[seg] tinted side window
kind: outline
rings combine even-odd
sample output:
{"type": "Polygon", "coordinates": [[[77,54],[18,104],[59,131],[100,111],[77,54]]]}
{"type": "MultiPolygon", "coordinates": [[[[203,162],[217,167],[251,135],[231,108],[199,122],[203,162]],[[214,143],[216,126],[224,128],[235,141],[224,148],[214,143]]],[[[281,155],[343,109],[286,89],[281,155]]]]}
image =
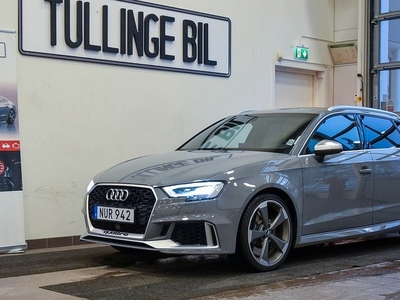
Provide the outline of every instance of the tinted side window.
{"type": "Polygon", "coordinates": [[[307,145],[306,152],[308,154],[314,153],[314,148],[317,143],[325,139],[329,140],[333,140],[342,144],[344,151],[361,149],[361,144],[360,137],[358,129],[357,124],[353,115],[334,115],[336,116],[329,117],[322,122],[315,131],[307,145]]]}
{"type": "Polygon", "coordinates": [[[362,121],[364,125],[366,138],[369,144],[369,148],[373,149],[399,147],[400,145],[400,134],[394,123],[390,120],[376,117],[368,116],[363,116],[362,121]]]}

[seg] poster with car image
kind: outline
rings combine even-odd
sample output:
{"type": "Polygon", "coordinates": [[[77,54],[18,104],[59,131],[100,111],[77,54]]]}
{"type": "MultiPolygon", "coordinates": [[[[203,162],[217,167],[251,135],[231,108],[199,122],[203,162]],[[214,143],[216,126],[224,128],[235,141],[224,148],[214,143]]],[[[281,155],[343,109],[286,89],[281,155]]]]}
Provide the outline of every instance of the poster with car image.
{"type": "Polygon", "coordinates": [[[25,239],[23,198],[22,189],[21,160],[20,149],[17,86],[17,66],[16,61],[17,49],[17,41],[16,32],[12,32],[0,29],[0,253],[16,253],[25,251],[27,247],[25,239]]]}
{"type": "Polygon", "coordinates": [[[22,190],[19,132],[18,113],[17,81],[16,66],[16,60],[14,56],[12,42],[9,37],[10,33],[4,32],[0,32],[0,64],[0,192],[22,190]]]}

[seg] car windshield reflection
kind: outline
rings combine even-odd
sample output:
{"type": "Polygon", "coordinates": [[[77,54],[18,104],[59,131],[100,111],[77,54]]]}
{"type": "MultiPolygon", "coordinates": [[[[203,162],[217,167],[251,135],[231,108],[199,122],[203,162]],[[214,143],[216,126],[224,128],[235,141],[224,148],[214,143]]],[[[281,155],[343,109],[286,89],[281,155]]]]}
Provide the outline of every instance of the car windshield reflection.
{"type": "Polygon", "coordinates": [[[316,115],[312,114],[276,113],[277,114],[257,115],[241,115],[230,118],[215,124],[191,139],[177,150],[238,150],[261,151],[280,153],[290,153],[291,150],[297,139],[316,115]]]}

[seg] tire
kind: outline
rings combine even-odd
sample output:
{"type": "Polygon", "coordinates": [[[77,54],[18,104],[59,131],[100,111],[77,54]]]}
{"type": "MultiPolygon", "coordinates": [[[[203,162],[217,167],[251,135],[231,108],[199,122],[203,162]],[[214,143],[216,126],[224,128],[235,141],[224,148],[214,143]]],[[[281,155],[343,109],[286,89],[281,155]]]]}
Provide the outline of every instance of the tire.
{"type": "Polygon", "coordinates": [[[14,124],[16,116],[15,111],[12,109],[11,109],[8,114],[6,122],[9,124],[14,124]]]}
{"type": "Polygon", "coordinates": [[[292,218],[285,202],[279,196],[272,194],[262,194],[253,199],[244,212],[239,227],[238,233],[237,252],[235,256],[239,258],[244,266],[254,271],[262,272],[274,270],[280,266],[285,260],[292,246],[293,234],[292,218]]]}

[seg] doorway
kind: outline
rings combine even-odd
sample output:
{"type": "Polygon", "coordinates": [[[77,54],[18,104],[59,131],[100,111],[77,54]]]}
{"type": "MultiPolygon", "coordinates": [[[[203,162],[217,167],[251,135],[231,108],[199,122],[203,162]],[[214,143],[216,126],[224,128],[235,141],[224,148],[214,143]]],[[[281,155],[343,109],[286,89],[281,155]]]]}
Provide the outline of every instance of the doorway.
{"type": "Polygon", "coordinates": [[[275,69],[275,108],[302,107],[310,107],[314,106],[314,84],[316,72],[305,70],[305,71],[292,68],[280,67],[275,69]]]}

